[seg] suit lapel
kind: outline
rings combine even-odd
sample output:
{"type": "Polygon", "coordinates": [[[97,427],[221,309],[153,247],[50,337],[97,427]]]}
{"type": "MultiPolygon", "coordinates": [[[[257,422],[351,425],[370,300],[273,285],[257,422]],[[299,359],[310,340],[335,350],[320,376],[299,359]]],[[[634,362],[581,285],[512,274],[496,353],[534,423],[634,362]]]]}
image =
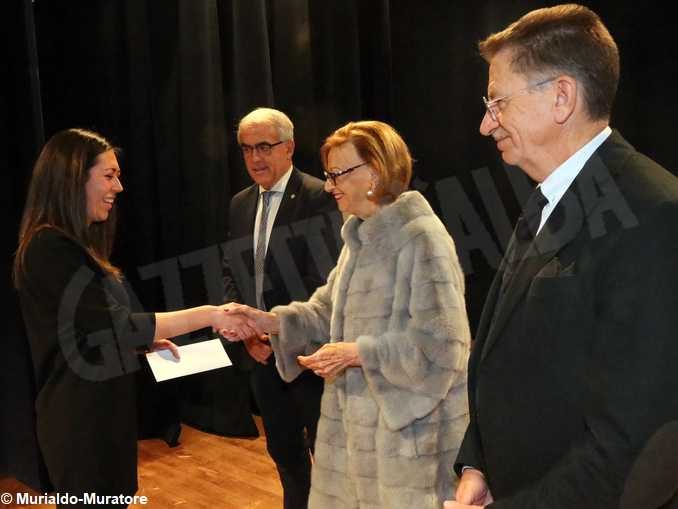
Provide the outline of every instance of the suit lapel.
{"type": "MultiPolygon", "coordinates": [[[[555,254],[550,255],[540,255],[535,248],[536,242],[533,242],[527,250],[525,255],[512,276],[505,290],[500,289],[495,304],[495,308],[492,312],[493,318],[488,327],[488,337],[484,344],[481,359],[484,359],[496,341],[500,333],[506,325],[514,309],[523,298],[533,278],[539,271],[555,254]]],[[[502,278],[498,274],[499,284],[502,278]]]]}
{"type": "Polygon", "coordinates": [[[251,235],[253,235],[256,216],[259,200],[259,189],[257,185],[253,190],[251,198],[247,200],[247,204],[246,215],[248,221],[246,231],[251,235]]]}
{"type": "Polygon", "coordinates": [[[242,210],[238,211],[243,219],[235,225],[231,225],[231,237],[238,238],[253,235],[257,208],[259,197],[258,185],[253,185],[247,190],[247,194],[243,197],[242,201],[236,205],[242,210]]]}
{"type": "MultiPolygon", "coordinates": [[[[296,217],[296,206],[302,183],[301,177],[297,169],[293,168],[292,172],[288,181],[274,221],[270,239],[268,245],[275,245],[275,240],[274,236],[278,236],[281,233],[280,228],[292,222],[296,217]]],[[[266,265],[270,264],[272,249],[267,249],[266,265]]]]}
{"type": "Polygon", "coordinates": [[[246,285],[242,292],[245,302],[249,304],[256,305],[254,273],[254,251],[253,242],[254,228],[259,198],[259,186],[255,184],[251,188],[242,203],[243,211],[243,220],[241,224],[241,238],[247,239],[247,255],[244,259],[247,274],[252,274],[252,277],[248,277],[244,278],[243,284],[246,285]]]}
{"type": "MultiPolygon", "coordinates": [[[[494,306],[488,312],[486,331],[487,336],[482,348],[481,360],[485,358],[510,319],[517,305],[524,301],[526,293],[537,274],[564,248],[584,233],[583,227],[587,219],[595,207],[596,200],[582,200],[581,189],[594,180],[599,181],[600,177],[610,179],[609,172],[598,155],[594,153],[558,203],[537,236],[530,245],[521,261],[516,264],[515,273],[510,275],[507,288],[498,291],[494,306]]],[[[504,260],[502,264],[503,270],[499,270],[494,283],[500,285],[505,270],[510,270],[511,264],[504,260]]]]}
{"type": "Polygon", "coordinates": [[[275,219],[274,227],[287,224],[295,218],[296,203],[302,182],[299,172],[295,167],[293,169],[285,189],[282,200],[275,219]]]}

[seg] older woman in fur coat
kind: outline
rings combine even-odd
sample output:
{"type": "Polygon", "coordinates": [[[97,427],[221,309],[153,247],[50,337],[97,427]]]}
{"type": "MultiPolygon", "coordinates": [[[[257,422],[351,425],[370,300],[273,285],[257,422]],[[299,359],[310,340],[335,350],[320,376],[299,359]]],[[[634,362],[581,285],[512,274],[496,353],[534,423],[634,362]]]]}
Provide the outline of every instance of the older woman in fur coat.
{"type": "Polygon", "coordinates": [[[278,369],[285,380],[290,381],[308,368],[326,379],[316,443],[309,507],[319,509],[414,509],[439,509],[453,494],[453,465],[467,422],[466,369],[470,338],[464,299],[464,278],[451,237],[420,193],[406,190],[411,176],[411,158],[407,147],[394,128],[377,121],[350,122],[329,136],[321,150],[327,181],[325,189],[333,195],[341,211],[349,216],[342,229],[343,251],[325,286],[319,288],[307,302],[294,302],[266,313],[237,306],[231,310],[245,312],[257,321],[262,331],[269,331],[278,369]]]}

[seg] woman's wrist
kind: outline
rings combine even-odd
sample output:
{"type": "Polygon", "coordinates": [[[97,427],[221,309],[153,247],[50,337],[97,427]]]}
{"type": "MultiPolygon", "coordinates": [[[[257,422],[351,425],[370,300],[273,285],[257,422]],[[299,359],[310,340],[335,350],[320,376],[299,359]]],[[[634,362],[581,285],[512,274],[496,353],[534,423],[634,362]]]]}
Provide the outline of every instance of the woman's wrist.
{"type": "Polygon", "coordinates": [[[280,330],[280,320],[278,314],[271,312],[267,312],[267,332],[272,335],[278,335],[280,330]]]}
{"type": "Polygon", "coordinates": [[[362,365],[361,358],[360,360],[359,350],[357,342],[353,342],[355,343],[348,343],[354,345],[353,352],[353,357],[352,357],[350,366],[353,367],[361,367],[362,365]]]}

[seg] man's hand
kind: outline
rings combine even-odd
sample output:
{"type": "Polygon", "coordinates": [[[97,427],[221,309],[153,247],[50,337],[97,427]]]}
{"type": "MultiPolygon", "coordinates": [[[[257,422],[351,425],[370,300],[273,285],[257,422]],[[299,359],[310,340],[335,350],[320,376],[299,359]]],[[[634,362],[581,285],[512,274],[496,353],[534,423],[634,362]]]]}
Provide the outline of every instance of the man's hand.
{"type": "Polygon", "coordinates": [[[270,356],[272,352],[272,349],[268,343],[268,336],[264,335],[260,336],[255,335],[245,339],[243,341],[245,347],[250,356],[258,362],[265,365],[267,364],[267,360],[270,356]]]}
{"type": "Polygon", "coordinates": [[[455,495],[457,501],[445,501],[443,509],[481,509],[494,501],[484,476],[479,470],[471,468],[472,469],[466,469],[463,473],[455,495]]]}
{"type": "Polygon", "coordinates": [[[313,370],[315,374],[324,378],[333,378],[341,373],[348,367],[358,367],[362,365],[359,357],[357,343],[336,342],[323,345],[320,349],[310,356],[297,356],[299,364],[309,369],[313,370]]]}

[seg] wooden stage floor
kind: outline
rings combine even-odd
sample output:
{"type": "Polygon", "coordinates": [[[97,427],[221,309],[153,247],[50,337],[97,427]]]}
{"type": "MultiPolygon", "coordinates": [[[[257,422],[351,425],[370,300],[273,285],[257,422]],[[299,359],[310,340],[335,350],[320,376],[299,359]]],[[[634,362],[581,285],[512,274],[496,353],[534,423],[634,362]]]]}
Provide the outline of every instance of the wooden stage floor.
{"type": "MultiPolygon", "coordinates": [[[[264,436],[254,439],[226,438],[202,432],[183,424],[179,447],[170,448],[161,440],[143,440],[139,442],[139,490],[137,495],[148,497],[148,505],[135,504],[129,507],[135,509],[162,509],[167,508],[214,509],[276,509],[282,507],[282,491],[274,464],[268,456],[264,436]]],[[[17,492],[36,493],[14,479],[5,477],[0,479],[0,493],[9,493],[15,496],[17,492]]],[[[0,504],[0,508],[35,507],[54,509],[55,505],[32,505],[0,504]]]]}

